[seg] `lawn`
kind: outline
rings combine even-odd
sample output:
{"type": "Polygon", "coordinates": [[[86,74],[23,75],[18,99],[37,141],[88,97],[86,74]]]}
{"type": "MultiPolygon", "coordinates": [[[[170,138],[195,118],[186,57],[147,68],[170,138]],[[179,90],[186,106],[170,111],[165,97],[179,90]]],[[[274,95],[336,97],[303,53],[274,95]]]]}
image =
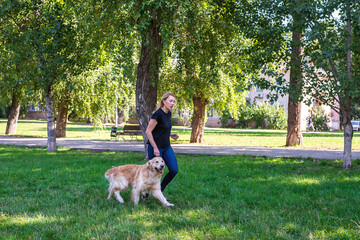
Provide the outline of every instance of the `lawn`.
{"type": "Polygon", "coordinates": [[[105,171],[113,166],[125,164],[141,164],[142,154],[121,152],[99,152],[76,150],[61,148],[55,153],[46,153],[45,148],[31,148],[0,145],[0,209],[0,239],[360,239],[360,160],[353,161],[353,170],[341,170],[341,161],[315,160],[311,159],[254,157],[242,155],[232,156],[178,155],[179,173],[166,190],[166,194],[175,208],[165,208],[151,196],[148,202],[140,202],[137,207],[130,203],[130,192],[122,194],[126,204],[121,205],[113,199],[106,201],[108,184],[104,176],[105,171]]]}
{"type": "MultiPolygon", "coordinates": [[[[206,128],[204,135],[204,144],[213,145],[227,145],[240,146],[263,147],[284,147],[286,142],[286,132],[282,131],[256,130],[243,130],[235,129],[214,130],[210,128],[206,128]]],[[[343,136],[340,132],[336,133],[327,132],[329,133],[303,133],[304,145],[300,148],[319,149],[334,149],[343,150],[343,136]]],[[[106,140],[110,140],[110,131],[111,127],[107,127],[103,130],[95,131],[91,125],[81,124],[74,124],[67,124],[67,138],[76,139],[106,140]]],[[[16,136],[47,137],[46,126],[46,122],[19,122],[16,136]]],[[[191,130],[187,129],[175,129],[174,127],[173,131],[179,134],[180,138],[176,141],[172,141],[172,144],[176,144],[183,143],[187,144],[190,140],[191,130]]],[[[352,146],[353,150],[360,150],[360,133],[355,133],[352,146]]],[[[2,120],[0,123],[0,135],[5,133],[6,121],[2,120]]],[[[125,136],[125,140],[142,140],[141,136],[131,138],[130,136],[125,136]]],[[[118,138],[119,142],[123,140],[122,138],[118,138]]]]}

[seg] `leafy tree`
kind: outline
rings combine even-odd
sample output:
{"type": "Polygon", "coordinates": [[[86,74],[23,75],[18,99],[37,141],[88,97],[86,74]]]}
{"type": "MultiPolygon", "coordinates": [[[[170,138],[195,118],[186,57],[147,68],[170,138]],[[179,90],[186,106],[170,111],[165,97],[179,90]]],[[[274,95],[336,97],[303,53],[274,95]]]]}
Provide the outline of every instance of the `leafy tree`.
{"type": "MultiPolygon", "coordinates": [[[[9,110],[6,130],[4,134],[15,134],[20,111],[21,102],[24,100],[25,92],[31,89],[29,82],[35,75],[35,71],[33,70],[35,67],[33,59],[34,57],[31,51],[28,51],[28,46],[24,45],[27,36],[23,33],[27,30],[27,25],[28,19],[22,19],[16,15],[16,11],[12,10],[12,5],[7,2],[2,2],[0,5],[0,67],[1,70],[0,75],[0,94],[3,96],[8,96],[11,100],[11,106],[9,110]]],[[[20,8],[24,5],[19,3],[14,6],[20,8]]]]}
{"type": "Polygon", "coordinates": [[[101,10],[105,4],[95,4],[85,1],[78,2],[66,1],[32,1],[26,0],[24,1],[8,1],[4,3],[5,10],[2,13],[5,19],[11,19],[15,25],[24,24],[23,37],[19,43],[27,47],[27,51],[33,55],[36,66],[35,70],[37,77],[33,78],[34,86],[43,89],[45,97],[48,127],[48,152],[56,151],[56,144],[53,97],[53,86],[58,83],[65,80],[67,76],[76,75],[82,72],[87,65],[96,47],[98,46],[101,39],[102,33],[94,23],[102,14],[101,10]]]}
{"type": "Polygon", "coordinates": [[[303,38],[309,22],[313,15],[316,8],[316,1],[310,0],[292,1],[275,0],[277,1],[262,0],[260,1],[241,1],[241,4],[237,4],[233,10],[234,21],[246,37],[254,41],[254,43],[251,48],[251,59],[255,68],[257,63],[258,69],[262,69],[262,73],[266,76],[273,77],[270,81],[264,78],[254,79],[255,84],[264,89],[270,89],[275,91],[274,99],[279,95],[289,94],[288,117],[288,131],[286,145],[289,146],[302,144],[302,136],[300,126],[301,101],[303,100],[303,57],[302,50],[304,46],[303,38]],[[290,82],[286,83],[283,78],[284,72],[290,71],[290,82]]]}
{"type": "Polygon", "coordinates": [[[236,119],[238,107],[245,103],[245,93],[246,81],[243,76],[243,63],[238,57],[237,52],[243,45],[243,40],[236,33],[230,22],[220,14],[221,8],[209,1],[202,1],[200,2],[193,2],[182,9],[182,13],[179,20],[179,24],[175,34],[172,59],[163,75],[164,76],[163,89],[167,88],[172,90],[179,100],[188,103],[193,103],[193,107],[192,130],[190,142],[194,142],[199,143],[203,142],[203,136],[206,114],[206,107],[212,100],[212,106],[220,113],[227,109],[236,119]]]}
{"type": "Polygon", "coordinates": [[[309,97],[308,101],[314,101],[314,99],[324,104],[328,105],[342,116],[342,123],[344,130],[344,145],[343,168],[348,169],[352,167],[351,156],[351,150],[353,131],[351,121],[351,103],[359,100],[360,86],[360,70],[359,66],[360,52],[360,34],[359,36],[360,23],[358,17],[360,13],[360,3],[353,1],[341,1],[334,0],[330,1],[321,1],[318,7],[318,15],[312,20],[312,27],[307,36],[308,46],[305,50],[306,56],[310,60],[306,67],[305,92],[309,97]]]}
{"type": "Polygon", "coordinates": [[[146,158],[147,160],[147,137],[145,133],[148,123],[154,110],[155,110],[157,98],[157,90],[159,78],[159,71],[165,51],[170,42],[175,25],[174,24],[174,19],[177,19],[177,10],[179,6],[187,3],[189,1],[148,1],[139,0],[135,1],[127,1],[126,4],[130,19],[135,23],[140,41],[140,52],[137,75],[136,86],[136,111],[140,126],[143,134],[146,158]]]}
{"type": "Polygon", "coordinates": [[[67,74],[71,73],[75,74],[81,72],[82,61],[78,58],[85,54],[80,47],[84,36],[79,35],[81,31],[76,23],[78,21],[74,16],[76,10],[75,6],[68,4],[55,1],[48,2],[34,3],[32,7],[34,9],[33,24],[31,31],[29,33],[29,41],[36,53],[37,62],[40,76],[37,80],[37,84],[44,90],[45,96],[47,119],[48,143],[48,152],[56,151],[56,142],[53,99],[52,95],[53,85],[65,78],[67,74]]]}
{"type": "MultiPolygon", "coordinates": [[[[69,73],[64,81],[57,85],[56,92],[58,103],[54,103],[58,110],[56,132],[56,137],[65,137],[66,131],[66,121],[69,110],[76,109],[76,113],[82,117],[87,112],[96,126],[101,126],[101,121],[106,119],[113,114],[115,107],[126,108],[133,102],[132,97],[135,83],[134,76],[134,70],[136,65],[134,59],[136,52],[137,41],[134,26],[127,21],[129,17],[126,11],[126,5],[118,2],[104,2],[98,5],[91,2],[88,8],[93,8],[98,17],[93,20],[90,25],[95,23],[96,27],[86,28],[82,34],[92,38],[87,42],[83,43],[91,52],[91,47],[100,50],[97,52],[84,54],[83,58],[87,58],[87,62],[91,62],[88,66],[88,70],[78,77],[69,75],[69,73]],[[77,96],[84,92],[90,92],[94,93],[94,89],[100,82],[109,88],[100,87],[104,92],[92,97],[79,100],[77,96]],[[96,34],[89,33],[90,30],[97,30],[96,34]],[[104,77],[110,77],[110,79],[103,80],[104,77]],[[90,80],[84,84],[84,79],[90,80]],[[75,107],[70,104],[77,104],[75,107]],[[80,84],[84,85],[79,88],[80,84]],[[89,89],[84,88],[85,85],[89,89]]],[[[84,16],[88,18],[88,14],[84,16]]]]}

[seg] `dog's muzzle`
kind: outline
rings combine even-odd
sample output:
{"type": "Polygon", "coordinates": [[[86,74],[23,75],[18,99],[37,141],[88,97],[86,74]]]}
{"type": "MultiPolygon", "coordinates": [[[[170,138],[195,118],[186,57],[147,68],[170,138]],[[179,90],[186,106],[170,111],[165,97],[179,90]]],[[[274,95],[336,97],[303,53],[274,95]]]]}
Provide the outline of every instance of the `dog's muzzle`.
{"type": "Polygon", "coordinates": [[[157,171],[162,174],[164,170],[164,165],[162,165],[158,168],[156,168],[157,171]]]}

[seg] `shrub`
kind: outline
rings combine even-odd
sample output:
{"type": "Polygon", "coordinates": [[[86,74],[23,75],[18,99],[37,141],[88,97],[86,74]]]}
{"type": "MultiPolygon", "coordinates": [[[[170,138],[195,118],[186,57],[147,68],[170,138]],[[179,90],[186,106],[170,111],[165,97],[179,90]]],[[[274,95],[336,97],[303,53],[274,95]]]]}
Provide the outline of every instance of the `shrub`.
{"type": "Polygon", "coordinates": [[[228,125],[229,120],[233,119],[232,118],[230,113],[228,112],[230,111],[225,110],[224,112],[223,110],[222,116],[221,114],[220,121],[221,127],[225,128],[228,127],[229,123],[228,125]]]}
{"type": "MultiPolygon", "coordinates": [[[[247,128],[251,127],[251,122],[255,122],[257,127],[259,128],[280,129],[278,130],[286,129],[287,123],[287,114],[283,106],[277,104],[261,103],[257,105],[252,105],[248,104],[243,107],[238,111],[239,115],[238,117],[237,124],[239,128],[247,128]]],[[[227,111],[222,113],[222,117],[220,118],[222,127],[228,127],[228,119],[233,119],[227,111]]]]}
{"type": "MultiPolygon", "coordinates": [[[[311,114],[313,117],[313,124],[316,130],[319,131],[329,131],[328,123],[330,122],[330,117],[321,106],[314,106],[311,110],[311,114]]],[[[308,121],[308,120],[310,116],[307,117],[307,123],[308,121]]]]}
{"type": "Polygon", "coordinates": [[[270,105],[275,107],[272,108],[272,112],[271,116],[273,117],[268,118],[268,128],[271,129],[278,129],[283,130],[287,128],[287,113],[284,108],[283,106],[277,105],[270,105]]]}
{"type": "Polygon", "coordinates": [[[239,123],[239,127],[249,127],[251,120],[255,122],[258,128],[281,129],[286,129],[287,121],[287,114],[283,107],[277,104],[262,103],[257,105],[247,105],[243,108],[239,110],[240,117],[238,121],[239,123]]]}

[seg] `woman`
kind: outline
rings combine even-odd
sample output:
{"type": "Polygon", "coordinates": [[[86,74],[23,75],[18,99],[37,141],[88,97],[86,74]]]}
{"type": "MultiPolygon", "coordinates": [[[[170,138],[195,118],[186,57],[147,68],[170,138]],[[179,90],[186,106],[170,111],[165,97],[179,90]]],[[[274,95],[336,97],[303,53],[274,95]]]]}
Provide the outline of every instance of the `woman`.
{"type": "MultiPolygon", "coordinates": [[[[166,187],[171,181],[177,173],[178,171],[177,159],[171,146],[170,145],[170,137],[175,140],[177,140],[179,136],[175,133],[171,133],[172,124],[171,123],[171,111],[175,104],[175,96],[171,93],[165,93],[162,97],[160,102],[160,106],[158,110],[154,112],[152,116],[148,126],[146,130],[146,134],[148,138],[148,153],[149,159],[159,156],[163,158],[169,170],[168,174],[163,178],[161,185],[161,191],[164,191],[166,187]]],[[[148,194],[143,196],[143,200],[147,200],[148,194]]]]}

